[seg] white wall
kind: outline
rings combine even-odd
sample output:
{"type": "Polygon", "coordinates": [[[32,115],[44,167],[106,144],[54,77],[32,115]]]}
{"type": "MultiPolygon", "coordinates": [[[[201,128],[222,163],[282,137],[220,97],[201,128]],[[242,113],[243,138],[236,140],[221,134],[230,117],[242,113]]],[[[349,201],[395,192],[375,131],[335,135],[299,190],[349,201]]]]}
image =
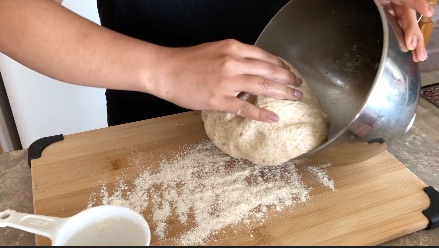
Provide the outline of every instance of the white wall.
{"type": "MultiPolygon", "coordinates": [[[[3,54],[0,54],[0,72],[1,72],[21,142],[23,148],[27,148],[36,140],[40,138],[60,134],[65,135],[99,128],[106,127],[107,123],[105,93],[105,89],[90,88],[82,86],[72,85],[49,78],[30,69],[16,62],[3,54]]],[[[63,5],[75,12],[99,24],[99,19],[96,4],[96,0],[64,0],[63,5]]]]}

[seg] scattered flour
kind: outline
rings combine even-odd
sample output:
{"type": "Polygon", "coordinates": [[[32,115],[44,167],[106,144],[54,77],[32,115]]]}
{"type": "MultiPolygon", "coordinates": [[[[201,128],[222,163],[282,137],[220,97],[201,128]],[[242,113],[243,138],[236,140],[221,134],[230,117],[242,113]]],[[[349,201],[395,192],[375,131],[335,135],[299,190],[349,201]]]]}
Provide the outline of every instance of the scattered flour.
{"type": "Polygon", "coordinates": [[[329,178],[323,168],[325,168],[330,165],[329,164],[323,165],[322,165],[318,167],[310,166],[305,169],[312,174],[322,185],[330,189],[334,192],[335,191],[334,182],[333,180],[329,178]]]}
{"type": "MultiPolygon", "coordinates": [[[[266,214],[269,210],[280,211],[297,203],[308,202],[310,189],[303,183],[294,163],[287,162],[279,166],[258,166],[247,161],[235,159],[219,150],[211,141],[203,141],[197,144],[184,147],[171,161],[163,160],[158,169],[145,169],[135,180],[131,192],[122,179],[117,184],[113,194],[109,193],[105,184],[102,185],[100,192],[90,197],[88,207],[92,207],[96,204],[107,204],[125,206],[141,213],[149,206],[151,210],[155,233],[160,240],[167,239],[168,235],[168,223],[171,218],[176,218],[183,227],[180,238],[177,242],[181,245],[203,245],[213,235],[217,233],[224,227],[241,223],[248,224],[255,222],[261,223],[265,221],[266,214]]],[[[324,186],[334,190],[333,181],[326,176],[325,171],[311,166],[308,171],[324,186]]]]}

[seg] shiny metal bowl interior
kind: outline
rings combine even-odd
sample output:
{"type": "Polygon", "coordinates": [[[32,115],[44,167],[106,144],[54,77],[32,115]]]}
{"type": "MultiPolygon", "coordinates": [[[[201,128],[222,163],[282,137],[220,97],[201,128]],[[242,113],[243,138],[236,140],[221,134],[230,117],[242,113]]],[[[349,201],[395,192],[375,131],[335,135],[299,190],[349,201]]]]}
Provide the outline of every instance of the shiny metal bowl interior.
{"type": "Polygon", "coordinates": [[[357,162],[367,159],[386,148],[385,143],[393,139],[401,137],[409,128],[414,119],[420,91],[420,78],[417,66],[412,60],[410,52],[402,51],[399,45],[394,25],[377,1],[363,1],[341,0],[326,1],[316,0],[292,0],[281,9],[261,33],[255,45],[264,49],[290,62],[310,85],[318,96],[323,109],[328,116],[331,124],[327,143],[301,157],[319,157],[318,162],[335,162],[337,156],[344,156],[342,164],[357,162]],[[383,145],[371,152],[361,152],[372,149],[363,145],[377,142],[383,145]],[[341,149],[345,149],[338,155],[333,153],[341,149]],[[362,146],[352,147],[361,142],[362,146]],[[326,149],[326,153],[319,152],[326,149]],[[354,158],[345,158],[350,155],[354,158]],[[357,153],[357,157],[352,152],[357,153]]]}

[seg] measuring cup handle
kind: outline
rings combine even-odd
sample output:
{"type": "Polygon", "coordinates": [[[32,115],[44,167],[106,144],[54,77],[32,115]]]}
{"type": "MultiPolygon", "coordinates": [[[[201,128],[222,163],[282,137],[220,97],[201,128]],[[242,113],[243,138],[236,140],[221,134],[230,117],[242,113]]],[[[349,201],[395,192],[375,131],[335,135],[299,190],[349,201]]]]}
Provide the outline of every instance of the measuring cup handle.
{"type": "Polygon", "coordinates": [[[0,227],[10,227],[18,229],[50,238],[52,241],[55,236],[57,231],[67,219],[63,218],[51,217],[40,215],[20,213],[13,210],[6,210],[0,213],[0,227]]]}

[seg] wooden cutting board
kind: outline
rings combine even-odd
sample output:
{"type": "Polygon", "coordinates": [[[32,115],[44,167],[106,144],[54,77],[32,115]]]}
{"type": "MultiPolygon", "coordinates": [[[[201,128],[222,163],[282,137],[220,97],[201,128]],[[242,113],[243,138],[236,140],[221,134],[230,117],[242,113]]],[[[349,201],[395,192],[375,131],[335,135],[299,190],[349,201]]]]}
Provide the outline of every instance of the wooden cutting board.
{"type": "MultiPolygon", "coordinates": [[[[388,152],[384,152],[364,162],[340,167],[326,167],[327,175],[334,180],[336,191],[334,192],[317,183],[311,186],[310,198],[309,202],[293,206],[280,212],[267,212],[268,221],[250,225],[251,235],[247,229],[228,227],[221,231],[221,239],[210,241],[205,245],[376,245],[428,227],[428,220],[421,212],[430,205],[430,200],[423,190],[426,185],[388,152]]],[[[162,158],[168,156],[185,144],[193,144],[207,138],[199,111],[185,113],[63,136],[64,140],[51,144],[42,151],[41,157],[31,161],[34,208],[35,214],[63,217],[69,217],[85,209],[92,193],[99,189],[103,180],[108,184],[115,183],[122,174],[125,179],[132,180],[139,174],[140,169],[128,162],[134,151],[147,155],[149,167],[158,166],[162,158]]],[[[160,241],[154,233],[155,226],[150,224],[152,233],[151,245],[174,245],[172,239],[160,241]]],[[[50,245],[50,239],[36,235],[36,245],[50,245]]],[[[170,231],[177,239],[179,226],[171,222],[167,224],[170,231]]],[[[143,214],[148,222],[153,223],[149,214],[143,214]]]]}

